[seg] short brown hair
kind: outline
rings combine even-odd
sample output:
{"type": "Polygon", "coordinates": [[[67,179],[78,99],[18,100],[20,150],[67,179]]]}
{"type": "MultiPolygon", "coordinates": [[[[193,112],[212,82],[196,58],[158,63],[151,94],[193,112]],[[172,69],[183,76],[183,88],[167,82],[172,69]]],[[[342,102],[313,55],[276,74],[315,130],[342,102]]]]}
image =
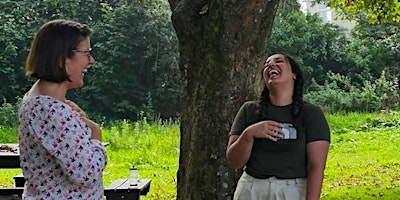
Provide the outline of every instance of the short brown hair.
{"type": "Polygon", "coordinates": [[[37,32],[32,42],[30,50],[26,60],[26,64],[25,75],[29,77],[46,80],[47,81],[55,82],[59,83],[67,80],[70,81],[66,71],[65,64],[66,58],[71,58],[74,54],[73,50],[76,49],[80,42],[92,35],[92,30],[86,25],[75,21],[62,19],[56,19],[48,22],[42,25],[37,32]]]}

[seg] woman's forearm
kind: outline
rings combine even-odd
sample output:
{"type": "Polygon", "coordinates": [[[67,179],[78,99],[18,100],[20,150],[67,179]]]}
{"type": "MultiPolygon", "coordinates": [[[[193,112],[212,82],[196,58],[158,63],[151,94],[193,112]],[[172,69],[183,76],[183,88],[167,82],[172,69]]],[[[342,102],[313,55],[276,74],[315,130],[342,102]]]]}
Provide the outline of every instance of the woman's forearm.
{"type": "Polygon", "coordinates": [[[238,169],[244,166],[248,160],[250,156],[252,147],[253,146],[254,138],[250,137],[244,132],[239,136],[230,136],[229,143],[226,154],[227,159],[230,164],[234,169],[238,169]]]}
{"type": "Polygon", "coordinates": [[[320,198],[323,180],[323,169],[316,169],[310,168],[309,173],[307,179],[307,183],[306,200],[319,200],[320,198]]]}

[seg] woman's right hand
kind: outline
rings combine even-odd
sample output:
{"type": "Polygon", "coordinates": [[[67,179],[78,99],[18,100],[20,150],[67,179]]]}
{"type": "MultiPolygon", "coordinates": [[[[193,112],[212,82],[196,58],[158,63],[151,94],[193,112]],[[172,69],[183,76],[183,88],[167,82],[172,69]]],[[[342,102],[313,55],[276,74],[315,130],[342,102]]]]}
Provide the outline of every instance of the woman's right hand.
{"type": "Polygon", "coordinates": [[[65,103],[68,105],[82,117],[87,118],[87,116],[85,112],[74,102],[69,100],[64,100],[64,104],[65,103]]]}
{"type": "Polygon", "coordinates": [[[72,101],[68,100],[65,100],[64,103],[66,103],[68,105],[81,116],[82,119],[90,129],[91,129],[92,133],[91,139],[96,139],[100,141],[102,140],[101,130],[97,123],[96,123],[89,119],[88,118],[86,114],[77,104],[72,101]]]}
{"type": "Polygon", "coordinates": [[[277,141],[281,138],[283,137],[282,126],[282,124],[275,121],[267,120],[266,121],[262,121],[254,124],[246,128],[244,132],[247,132],[248,137],[257,138],[263,138],[268,139],[272,141],[277,141]]]}
{"type": "Polygon", "coordinates": [[[282,137],[282,124],[275,121],[262,121],[252,125],[248,127],[243,131],[241,135],[231,135],[229,138],[226,154],[228,161],[233,168],[236,169],[242,168],[246,163],[250,157],[254,141],[254,138],[263,138],[268,139],[272,141],[276,141],[282,137]]]}

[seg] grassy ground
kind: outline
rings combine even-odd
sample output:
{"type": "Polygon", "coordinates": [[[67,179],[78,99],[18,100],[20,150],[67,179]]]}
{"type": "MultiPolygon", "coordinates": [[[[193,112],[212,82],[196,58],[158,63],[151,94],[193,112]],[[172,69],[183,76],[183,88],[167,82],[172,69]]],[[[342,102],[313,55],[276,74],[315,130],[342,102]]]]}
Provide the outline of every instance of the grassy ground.
{"type": "Polygon", "coordinates": [[[322,199],[333,199],[342,200],[359,199],[363,200],[376,199],[396,200],[400,199],[400,152],[398,149],[400,142],[399,114],[395,113],[365,114],[354,114],[329,116],[328,120],[332,130],[332,142],[325,174],[325,179],[322,199]]]}
{"type": "Polygon", "coordinates": [[[125,122],[120,123],[112,128],[104,131],[104,141],[111,142],[107,148],[107,152],[109,161],[104,173],[104,185],[108,185],[114,180],[121,178],[127,178],[129,174],[129,167],[134,166],[139,167],[139,175],[144,178],[152,178],[150,193],[140,199],[147,200],[151,199],[154,200],[158,199],[163,200],[176,199],[176,173],[178,168],[179,146],[179,125],[175,123],[157,124],[150,124],[142,121],[137,123],[132,124],[125,122]]]}
{"type": "MultiPolygon", "coordinates": [[[[322,198],[324,200],[349,200],[358,199],[365,200],[374,199],[395,200],[399,199],[400,189],[400,152],[398,148],[400,144],[400,114],[395,113],[363,114],[352,113],[354,114],[345,114],[327,115],[332,134],[332,142],[326,170],[322,198]]],[[[152,179],[151,189],[147,196],[143,196],[143,200],[161,200],[176,199],[176,173],[178,168],[179,146],[179,125],[175,123],[162,123],[150,124],[144,121],[135,123],[120,122],[109,128],[103,128],[103,140],[111,143],[107,146],[108,164],[104,173],[104,184],[108,185],[115,179],[128,177],[129,167],[133,165],[138,167],[140,176],[152,179]]],[[[0,169],[0,187],[13,185],[13,176],[21,172],[19,169],[12,170],[0,169]]],[[[0,129],[0,142],[17,142],[15,129],[0,129]]]]}

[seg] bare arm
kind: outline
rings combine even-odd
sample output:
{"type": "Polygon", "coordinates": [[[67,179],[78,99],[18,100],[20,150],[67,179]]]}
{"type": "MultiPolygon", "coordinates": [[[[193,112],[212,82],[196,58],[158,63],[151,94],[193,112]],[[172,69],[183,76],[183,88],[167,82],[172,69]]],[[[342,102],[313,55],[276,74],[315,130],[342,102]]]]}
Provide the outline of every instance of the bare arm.
{"type": "Polygon", "coordinates": [[[226,156],[230,164],[235,170],[240,168],[244,166],[248,159],[249,159],[254,140],[254,138],[248,136],[244,136],[246,135],[242,133],[241,137],[237,135],[232,135],[229,137],[228,146],[226,153],[226,156]]]}
{"type": "Polygon", "coordinates": [[[308,166],[308,170],[306,200],[319,200],[321,192],[323,180],[325,165],[326,167],[327,156],[329,148],[329,142],[324,140],[318,141],[308,143],[307,146],[308,166]]]}
{"type": "Polygon", "coordinates": [[[230,164],[234,169],[238,169],[244,166],[247,162],[250,157],[254,141],[254,138],[263,138],[268,139],[273,141],[277,141],[277,138],[282,137],[282,126],[280,123],[273,121],[263,121],[252,125],[248,127],[243,131],[241,135],[231,135],[229,138],[226,154],[227,159],[230,164]]]}

